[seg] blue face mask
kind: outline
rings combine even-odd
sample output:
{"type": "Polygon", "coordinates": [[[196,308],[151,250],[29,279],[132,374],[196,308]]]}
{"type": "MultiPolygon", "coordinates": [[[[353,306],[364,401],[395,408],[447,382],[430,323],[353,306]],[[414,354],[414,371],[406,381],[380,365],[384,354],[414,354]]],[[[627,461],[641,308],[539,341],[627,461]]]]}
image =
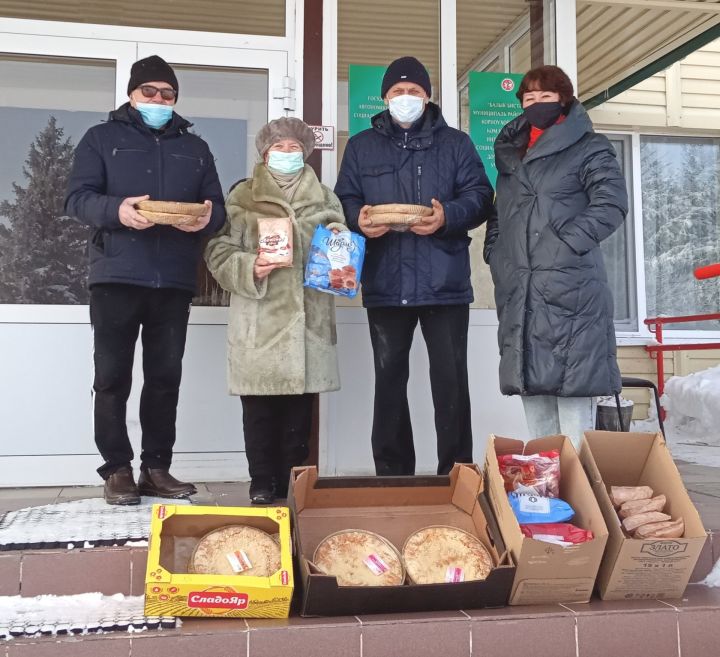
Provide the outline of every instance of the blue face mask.
{"type": "Polygon", "coordinates": [[[269,151],[267,166],[275,172],[283,174],[294,174],[301,170],[304,166],[304,156],[302,151],[289,152],[275,151],[269,151]]]}
{"type": "Polygon", "coordinates": [[[136,109],[140,114],[145,124],[149,127],[155,129],[160,129],[172,119],[173,107],[167,105],[151,103],[136,103],[136,109]]]}

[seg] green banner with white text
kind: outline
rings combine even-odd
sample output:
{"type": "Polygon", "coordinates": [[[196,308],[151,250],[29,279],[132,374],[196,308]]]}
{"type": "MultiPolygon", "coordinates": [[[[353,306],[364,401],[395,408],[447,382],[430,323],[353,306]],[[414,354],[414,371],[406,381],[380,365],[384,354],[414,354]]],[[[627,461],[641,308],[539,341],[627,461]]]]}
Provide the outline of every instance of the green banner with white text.
{"type": "Polygon", "coordinates": [[[519,74],[514,74],[487,72],[470,72],[469,79],[470,136],[481,158],[491,183],[495,186],[497,175],[494,154],[494,141],[503,127],[522,112],[521,105],[515,94],[523,76],[519,74]]]}
{"type": "Polygon", "coordinates": [[[386,70],[386,66],[359,65],[351,64],[348,68],[348,128],[350,137],[362,131],[371,127],[371,118],[386,108],[380,95],[383,76],[386,70]]]}

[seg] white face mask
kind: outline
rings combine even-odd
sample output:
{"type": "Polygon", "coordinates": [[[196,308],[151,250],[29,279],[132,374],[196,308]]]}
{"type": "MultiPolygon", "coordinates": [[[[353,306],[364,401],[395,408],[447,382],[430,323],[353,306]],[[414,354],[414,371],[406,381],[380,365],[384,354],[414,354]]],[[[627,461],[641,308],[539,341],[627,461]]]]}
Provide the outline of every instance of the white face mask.
{"type": "Polygon", "coordinates": [[[425,107],[425,99],[407,94],[404,94],[390,99],[388,103],[391,116],[399,123],[412,123],[421,117],[425,107]]]}

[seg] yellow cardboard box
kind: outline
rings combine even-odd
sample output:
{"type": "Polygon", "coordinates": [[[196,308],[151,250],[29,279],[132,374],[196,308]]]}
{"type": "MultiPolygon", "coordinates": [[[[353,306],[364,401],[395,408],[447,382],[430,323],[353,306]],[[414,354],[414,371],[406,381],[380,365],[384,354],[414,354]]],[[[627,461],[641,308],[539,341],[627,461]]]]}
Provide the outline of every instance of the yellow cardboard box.
{"type": "Polygon", "coordinates": [[[280,618],[288,618],[294,584],[293,579],[289,511],[287,507],[213,507],[162,504],[153,506],[145,584],[145,614],[152,616],[178,616],[280,618]],[[202,535],[224,526],[238,524],[249,525],[272,534],[279,533],[281,553],[281,569],[269,577],[208,575],[189,574],[187,566],[192,551],[202,535]]]}

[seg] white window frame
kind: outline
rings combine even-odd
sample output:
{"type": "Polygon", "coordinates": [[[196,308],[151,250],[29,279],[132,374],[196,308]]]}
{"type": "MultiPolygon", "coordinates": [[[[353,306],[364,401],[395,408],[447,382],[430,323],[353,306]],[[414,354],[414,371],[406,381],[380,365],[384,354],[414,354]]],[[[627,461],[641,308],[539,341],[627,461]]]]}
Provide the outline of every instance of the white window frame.
{"type": "MultiPolygon", "coordinates": [[[[20,19],[0,18],[0,52],[10,55],[16,54],[106,60],[115,63],[115,108],[127,100],[127,76],[133,63],[151,49],[171,54],[174,61],[187,64],[266,68],[269,72],[268,111],[270,119],[283,115],[282,102],[272,96],[280,78],[286,76],[295,79],[296,115],[302,117],[303,92],[302,87],[304,6],[302,0],[286,0],[285,36],[270,36],[205,32],[20,19]]],[[[88,305],[0,304],[0,323],[55,324],[89,324],[88,305]]],[[[190,324],[227,324],[227,307],[193,307],[190,318],[190,324]]]]}
{"type": "MultiPolygon", "coordinates": [[[[603,132],[615,134],[628,134],[632,136],[633,147],[632,152],[633,188],[632,193],[635,206],[635,234],[634,238],[635,248],[638,326],[638,331],[616,333],[619,345],[637,345],[655,341],[655,336],[643,322],[647,315],[647,302],[645,290],[645,262],[642,202],[642,184],[640,150],[641,137],[659,137],[720,139],[720,134],[702,131],[679,131],[671,129],[665,130],[652,129],[631,131],[603,130],[603,132]]],[[[720,330],[686,330],[669,328],[676,325],[670,325],[663,328],[663,344],[690,342],[712,342],[720,340],[720,330]]]]}
{"type": "MultiPolygon", "coordinates": [[[[686,131],[679,133],[674,130],[618,130],[607,126],[596,129],[599,133],[611,136],[629,136],[631,140],[631,173],[630,180],[632,188],[628,190],[633,206],[633,230],[635,289],[635,298],[638,326],[637,330],[615,330],[618,346],[645,345],[655,341],[655,336],[643,322],[648,317],[646,296],[644,236],[642,195],[642,181],[640,151],[640,143],[642,137],[706,138],[718,139],[718,135],[707,132],[692,132],[686,131]]],[[[663,328],[663,342],[667,344],[690,342],[711,342],[720,340],[720,331],[706,331],[663,328]]]]}

